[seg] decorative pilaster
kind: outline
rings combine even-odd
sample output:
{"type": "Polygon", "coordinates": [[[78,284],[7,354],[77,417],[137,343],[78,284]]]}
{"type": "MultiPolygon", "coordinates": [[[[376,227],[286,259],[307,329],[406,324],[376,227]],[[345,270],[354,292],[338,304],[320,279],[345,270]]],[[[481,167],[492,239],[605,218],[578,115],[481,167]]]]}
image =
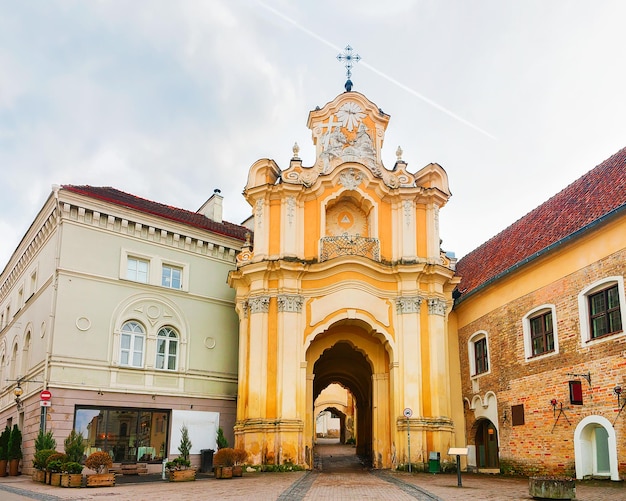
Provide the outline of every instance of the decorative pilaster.
{"type": "Polygon", "coordinates": [[[290,312],[301,313],[304,300],[303,296],[299,295],[280,295],[277,297],[278,305],[278,312],[290,312]]]}
{"type": "Polygon", "coordinates": [[[253,297],[248,299],[248,304],[249,310],[251,314],[258,313],[268,313],[269,309],[270,297],[268,296],[259,296],[253,297]]]}
{"type": "Polygon", "coordinates": [[[421,305],[423,298],[419,296],[405,296],[396,298],[396,310],[398,314],[404,314],[419,313],[421,305]]]}
{"type": "Polygon", "coordinates": [[[445,300],[438,298],[432,298],[428,300],[428,311],[429,315],[434,315],[445,316],[446,308],[447,304],[445,300]]]}

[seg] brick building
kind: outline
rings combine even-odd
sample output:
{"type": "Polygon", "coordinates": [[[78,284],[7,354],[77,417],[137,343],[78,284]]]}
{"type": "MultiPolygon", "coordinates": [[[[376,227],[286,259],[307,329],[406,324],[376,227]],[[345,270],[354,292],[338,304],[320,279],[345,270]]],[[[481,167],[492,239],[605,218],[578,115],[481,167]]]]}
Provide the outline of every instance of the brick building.
{"type": "Polygon", "coordinates": [[[623,149],[459,261],[456,273],[461,277],[454,311],[458,324],[462,387],[465,409],[467,441],[470,446],[468,465],[482,471],[494,469],[506,472],[567,474],[581,478],[592,476],[617,480],[626,473],[626,339],[623,328],[626,321],[624,278],[626,271],[626,149],[623,149]]]}

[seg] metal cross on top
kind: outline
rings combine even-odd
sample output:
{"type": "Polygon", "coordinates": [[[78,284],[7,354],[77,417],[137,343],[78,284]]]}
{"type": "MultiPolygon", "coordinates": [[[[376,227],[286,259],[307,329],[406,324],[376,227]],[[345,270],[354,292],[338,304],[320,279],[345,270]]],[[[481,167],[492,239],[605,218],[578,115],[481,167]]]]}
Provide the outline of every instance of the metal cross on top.
{"type": "Polygon", "coordinates": [[[343,53],[338,54],[336,57],[339,62],[345,63],[346,72],[347,80],[345,86],[346,90],[350,91],[352,86],[351,77],[351,70],[354,63],[358,63],[362,57],[359,54],[353,53],[353,48],[349,45],[347,45],[343,53]]]}

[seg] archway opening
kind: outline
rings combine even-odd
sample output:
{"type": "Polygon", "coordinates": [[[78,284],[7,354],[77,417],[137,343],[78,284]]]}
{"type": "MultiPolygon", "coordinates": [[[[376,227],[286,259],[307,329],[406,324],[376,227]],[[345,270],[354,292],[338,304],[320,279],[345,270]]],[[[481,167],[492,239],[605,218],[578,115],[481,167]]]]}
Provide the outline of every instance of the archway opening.
{"type": "Polygon", "coordinates": [[[354,396],[348,389],[337,383],[333,383],[326,387],[314,401],[315,431],[316,443],[321,443],[320,440],[325,441],[331,441],[336,438],[336,443],[352,445],[356,443],[355,434],[355,427],[356,405],[354,396]]]}
{"type": "MultiPolygon", "coordinates": [[[[334,384],[345,388],[353,398],[353,436],[356,447],[356,454],[366,461],[371,462],[372,438],[372,368],[365,356],[350,343],[345,341],[340,341],[324,351],[314,365],[313,398],[315,402],[325,389],[334,384]]],[[[344,423],[344,443],[345,441],[345,421],[344,423]]]]}

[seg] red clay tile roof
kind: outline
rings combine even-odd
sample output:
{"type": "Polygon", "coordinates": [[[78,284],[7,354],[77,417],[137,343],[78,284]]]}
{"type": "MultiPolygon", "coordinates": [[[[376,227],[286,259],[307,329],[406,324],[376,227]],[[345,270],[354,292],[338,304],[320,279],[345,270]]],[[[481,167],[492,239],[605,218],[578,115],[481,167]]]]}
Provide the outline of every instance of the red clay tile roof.
{"type": "Polygon", "coordinates": [[[150,214],[170,220],[244,241],[249,230],[245,227],[224,221],[220,223],[211,220],[202,214],[181,209],[148,200],[123,192],[111,187],[102,187],[63,185],[62,189],[117,205],[127,207],[145,213],[150,214]]]}
{"type": "Polygon", "coordinates": [[[458,286],[462,299],[482,286],[559,244],[577,232],[583,231],[614,211],[626,209],[626,147],[587,173],[560,192],[458,261],[455,273],[462,278],[458,286]]]}

